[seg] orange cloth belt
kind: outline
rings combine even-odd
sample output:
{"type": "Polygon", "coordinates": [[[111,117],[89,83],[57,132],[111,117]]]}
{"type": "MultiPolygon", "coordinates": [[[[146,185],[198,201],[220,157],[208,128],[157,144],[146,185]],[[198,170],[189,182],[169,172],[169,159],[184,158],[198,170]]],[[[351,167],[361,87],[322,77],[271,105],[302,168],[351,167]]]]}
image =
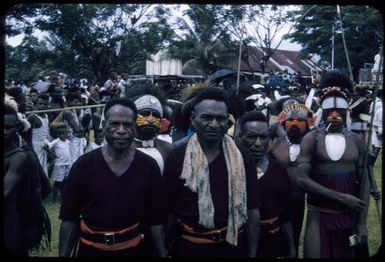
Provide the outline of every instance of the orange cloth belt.
{"type": "Polygon", "coordinates": [[[191,234],[194,234],[198,236],[193,236],[187,235],[182,233],[181,237],[191,242],[199,244],[208,244],[217,243],[221,241],[220,239],[220,241],[212,239],[208,239],[207,236],[211,234],[220,234],[228,228],[226,227],[218,229],[211,230],[206,232],[195,232],[192,227],[188,226],[187,224],[181,223],[179,224],[181,225],[183,230],[191,234]],[[200,234],[203,237],[199,237],[200,234]]]}
{"type": "MultiPolygon", "coordinates": [[[[129,240],[122,242],[110,244],[104,243],[94,242],[86,239],[82,237],[80,237],[80,241],[85,244],[104,251],[115,251],[129,248],[137,246],[141,241],[142,239],[142,235],[140,234],[135,237],[129,240]]],[[[81,220],[80,227],[81,231],[88,234],[104,234],[106,238],[107,237],[114,236],[120,234],[125,234],[139,226],[139,223],[136,224],[130,227],[117,231],[95,231],[90,228],[85,224],[84,220],[81,220]]]]}
{"type": "MultiPolygon", "coordinates": [[[[208,231],[204,232],[197,232],[193,230],[193,228],[184,223],[180,223],[181,226],[183,230],[184,231],[190,234],[194,234],[196,236],[187,235],[182,232],[181,237],[184,239],[197,244],[210,244],[222,242],[225,239],[221,237],[226,231],[228,227],[225,227],[208,231]]],[[[242,228],[239,232],[240,233],[242,232],[242,228]]]]}
{"type": "Polygon", "coordinates": [[[277,222],[278,217],[273,217],[273,218],[262,220],[260,220],[260,223],[263,224],[273,224],[276,220],[277,222]]]}
{"type": "MultiPolygon", "coordinates": [[[[261,225],[271,225],[278,220],[278,217],[273,217],[273,218],[262,220],[260,222],[261,225]]],[[[280,229],[280,227],[278,226],[274,228],[273,229],[268,231],[270,234],[274,234],[278,232],[280,229]]]]}

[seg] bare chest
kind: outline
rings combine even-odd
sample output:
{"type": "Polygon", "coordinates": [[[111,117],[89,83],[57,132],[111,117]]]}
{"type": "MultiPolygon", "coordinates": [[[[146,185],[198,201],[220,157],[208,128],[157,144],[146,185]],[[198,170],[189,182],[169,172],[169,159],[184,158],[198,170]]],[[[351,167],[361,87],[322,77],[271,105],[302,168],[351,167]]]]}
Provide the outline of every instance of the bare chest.
{"type": "Polygon", "coordinates": [[[360,160],[358,145],[353,142],[355,141],[348,137],[338,138],[331,138],[326,136],[322,136],[318,141],[315,149],[316,159],[315,163],[318,167],[321,170],[329,172],[331,170],[337,171],[342,169],[347,170],[345,169],[351,170],[355,168],[356,164],[358,164],[360,160]]]}

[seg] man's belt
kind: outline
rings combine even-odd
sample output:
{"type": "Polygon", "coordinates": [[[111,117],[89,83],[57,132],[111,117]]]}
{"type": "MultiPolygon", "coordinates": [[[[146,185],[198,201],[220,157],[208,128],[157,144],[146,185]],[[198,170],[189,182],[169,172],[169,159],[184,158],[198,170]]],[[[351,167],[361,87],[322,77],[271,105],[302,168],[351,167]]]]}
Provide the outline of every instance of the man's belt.
{"type": "Polygon", "coordinates": [[[275,217],[267,219],[261,220],[260,221],[261,224],[272,224],[278,220],[278,216],[275,217]]]}
{"type": "Polygon", "coordinates": [[[278,216],[272,218],[261,220],[260,219],[260,223],[263,228],[271,234],[273,234],[277,233],[280,229],[279,225],[276,225],[276,222],[278,222],[278,216]]]}
{"type": "Polygon", "coordinates": [[[139,223],[127,228],[117,231],[96,231],[87,226],[83,220],[81,220],[80,227],[80,239],[84,244],[92,246],[99,249],[106,250],[118,250],[132,247],[137,246],[140,242],[142,238],[140,234],[141,232],[139,227],[139,223]]]}
{"type": "MultiPolygon", "coordinates": [[[[191,227],[186,224],[179,222],[179,223],[181,230],[181,237],[184,239],[194,243],[201,244],[207,244],[218,243],[223,241],[226,239],[227,231],[227,227],[212,230],[204,232],[198,232],[194,231],[192,227],[191,227]]],[[[237,232],[241,233],[243,229],[241,229],[237,232]]]]}

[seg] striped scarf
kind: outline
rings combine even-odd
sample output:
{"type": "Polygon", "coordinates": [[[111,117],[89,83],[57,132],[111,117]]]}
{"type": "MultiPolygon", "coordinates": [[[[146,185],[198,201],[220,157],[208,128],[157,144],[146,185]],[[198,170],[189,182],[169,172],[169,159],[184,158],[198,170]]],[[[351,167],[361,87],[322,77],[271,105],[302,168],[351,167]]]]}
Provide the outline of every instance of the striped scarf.
{"type": "MultiPolygon", "coordinates": [[[[228,219],[226,241],[231,244],[236,246],[238,238],[238,231],[242,225],[247,221],[247,207],[246,184],[245,172],[243,159],[241,154],[234,142],[228,135],[224,135],[222,146],[225,158],[228,175],[228,219]]],[[[214,207],[210,192],[209,173],[209,164],[204,152],[199,142],[196,133],[190,139],[187,146],[184,160],[182,173],[180,178],[185,180],[185,184],[189,189],[198,194],[199,220],[199,224],[207,228],[211,229],[215,227],[214,222],[214,207]]]]}

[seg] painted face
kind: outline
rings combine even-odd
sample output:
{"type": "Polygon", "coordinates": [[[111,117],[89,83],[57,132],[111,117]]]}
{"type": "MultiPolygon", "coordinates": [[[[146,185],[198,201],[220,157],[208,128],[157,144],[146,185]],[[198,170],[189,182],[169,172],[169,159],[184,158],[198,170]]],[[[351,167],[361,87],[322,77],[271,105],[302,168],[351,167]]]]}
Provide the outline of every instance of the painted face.
{"type": "Polygon", "coordinates": [[[345,124],[346,116],[346,109],[334,108],[330,108],[332,109],[328,109],[324,110],[323,114],[326,126],[327,131],[333,133],[341,133],[343,128],[345,124]]]}
{"type": "Polygon", "coordinates": [[[136,122],[137,128],[137,134],[140,139],[149,140],[154,138],[157,134],[159,129],[160,123],[160,115],[157,111],[149,109],[143,109],[138,111],[138,117],[136,122]]]}
{"type": "Polygon", "coordinates": [[[291,110],[293,111],[288,112],[286,116],[285,125],[285,129],[290,142],[297,144],[300,143],[301,140],[307,129],[307,117],[306,113],[300,110],[291,110]]]}
{"type": "Polygon", "coordinates": [[[254,158],[257,161],[263,157],[266,153],[270,139],[270,135],[267,122],[257,121],[251,121],[245,123],[240,138],[244,146],[245,146],[251,151],[254,158]]]}
{"type": "Polygon", "coordinates": [[[105,138],[108,144],[112,147],[117,150],[123,150],[128,148],[131,144],[135,136],[136,131],[135,126],[135,121],[134,112],[128,107],[119,104],[113,106],[107,111],[105,115],[106,119],[105,125],[103,131],[105,138]]]}
{"type": "Polygon", "coordinates": [[[225,134],[228,128],[228,110],[226,105],[224,102],[211,99],[205,99],[195,105],[192,114],[191,120],[194,128],[200,141],[208,143],[213,143],[221,141],[225,134]]]}

